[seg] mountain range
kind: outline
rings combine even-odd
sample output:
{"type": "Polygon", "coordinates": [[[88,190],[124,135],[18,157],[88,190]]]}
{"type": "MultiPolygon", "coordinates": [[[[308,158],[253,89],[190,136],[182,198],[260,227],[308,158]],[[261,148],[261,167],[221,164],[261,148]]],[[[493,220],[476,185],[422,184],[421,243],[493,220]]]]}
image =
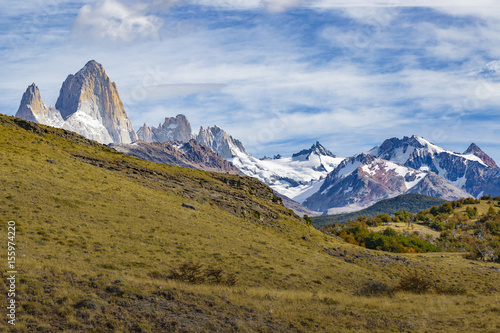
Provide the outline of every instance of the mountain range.
{"type": "Polygon", "coordinates": [[[197,134],[192,129],[186,116],[167,117],[156,128],[144,124],[136,133],[121,101],[116,84],[109,79],[102,65],[92,60],[74,75],[69,75],[62,85],[55,107],[47,107],[41,98],[39,88],[34,84],[30,85],[23,95],[16,116],[34,122],[66,129],[112,147],[121,152],[151,161],[219,172],[238,173],[257,178],[269,186],[282,197],[285,204],[297,212],[316,215],[349,212],[365,208],[381,200],[409,193],[418,193],[449,200],[472,196],[479,197],[485,194],[500,195],[500,167],[476,145],[472,144],[461,154],[443,149],[418,136],[389,139],[367,152],[346,158],[337,156],[317,142],[310,147],[288,157],[277,155],[272,158],[257,158],[247,153],[242,143],[218,126],[201,127],[197,134]]]}

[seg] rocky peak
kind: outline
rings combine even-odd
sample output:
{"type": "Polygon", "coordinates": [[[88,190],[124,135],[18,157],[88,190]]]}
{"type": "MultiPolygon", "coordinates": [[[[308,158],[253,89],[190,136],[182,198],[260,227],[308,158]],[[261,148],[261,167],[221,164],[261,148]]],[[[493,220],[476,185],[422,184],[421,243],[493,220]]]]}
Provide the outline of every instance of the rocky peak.
{"type": "Polygon", "coordinates": [[[38,86],[34,83],[32,83],[27,89],[23,95],[21,102],[21,104],[30,104],[34,101],[36,100],[41,102],[40,92],[38,86]]]}
{"type": "Polygon", "coordinates": [[[202,126],[196,139],[197,141],[206,146],[209,147],[216,152],[225,159],[230,159],[236,156],[240,153],[247,154],[243,145],[240,141],[235,139],[227,133],[221,128],[216,126],[204,128],[202,126]]]}
{"type": "Polygon", "coordinates": [[[39,90],[35,83],[32,83],[27,89],[23,95],[21,101],[19,108],[15,116],[21,118],[34,122],[38,122],[37,115],[43,114],[43,109],[46,107],[41,98],[39,90]]]}
{"type": "Polygon", "coordinates": [[[317,141],[316,142],[316,143],[312,145],[310,149],[305,149],[301,151],[298,153],[292,155],[292,158],[298,158],[304,156],[305,159],[308,159],[311,154],[315,154],[321,156],[327,156],[335,158],[337,156],[333,154],[327,149],[323,146],[317,141]]]}
{"type": "Polygon", "coordinates": [[[58,111],[52,108],[47,107],[41,98],[40,92],[37,86],[33,82],[27,89],[23,95],[19,108],[15,116],[29,121],[48,125],[53,126],[60,127],[63,121],[58,111]]]}
{"type": "Polygon", "coordinates": [[[80,71],[73,75],[69,75],[63,84],[56,104],[56,108],[60,113],[63,119],[67,122],[66,126],[70,129],[102,143],[129,143],[137,140],[137,136],[125,111],[115,83],[110,81],[102,65],[93,60],[87,63],[80,71]]]}
{"type": "Polygon", "coordinates": [[[76,73],[77,77],[79,75],[90,77],[102,77],[106,79],[109,79],[102,65],[94,60],[89,60],[81,70],[76,73]]]}
{"type": "Polygon", "coordinates": [[[478,157],[487,165],[493,168],[498,168],[498,166],[494,160],[490,157],[483,151],[474,143],[472,143],[464,153],[464,155],[469,155],[471,154],[478,157]]]}
{"type": "Polygon", "coordinates": [[[366,164],[374,162],[377,158],[369,154],[363,153],[361,153],[349,158],[348,158],[344,160],[346,164],[353,164],[357,162],[361,163],[362,164],[366,164]]]}
{"type": "Polygon", "coordinates": [[[187,142],[194,138],[191,126],[186,116],[182,114],[179,114],[175,117],[166,117],[163,124],[159,124],[157,128],[153,127],[151,128],[152,136],[152,141],[164,142],[173,141],[178,141],[187,142]]]}
{"type": "Polygon", "coordinates": [[[150,143],[155,141],[154,138],[154,136],[150,128],[150,126],[149,128],[145,122],[144,124],[142,127],[141,126],[137,132],[138,139],[150,143]]]}
{"type": "Polygon", "coordinates": [[[396,149],[401,149],[404,154],[410,148],[423,148],[426,146],[422,143],[426,143],[426,141],[419,137],[414,135],[410,137],[405,136],[401,139],[395,137],[390,139],[385,140],[381,145],[376,147],[372,149],[369,153],[379,157],[386,156],[383,158],[390,158],[394,153],[396,149]]]}

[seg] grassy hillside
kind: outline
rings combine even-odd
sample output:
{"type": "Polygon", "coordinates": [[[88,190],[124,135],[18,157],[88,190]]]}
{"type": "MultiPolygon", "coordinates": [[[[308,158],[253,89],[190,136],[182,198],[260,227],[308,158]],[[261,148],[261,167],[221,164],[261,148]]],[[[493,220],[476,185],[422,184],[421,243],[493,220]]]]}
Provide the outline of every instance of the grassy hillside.
{"type": "MultiPolygon", "coordinates": [[[[62,130],[37,125],[7,116],[0,116],[0,213],[4,240],[1,244],[0,260],[7,265],[7,221],[16,221],[17,316],[15,328],[6,324],[6,297],[1,312],[0,328],[14,332],[110,332],[258,332],[417,331],[454,332],[458,330],[493,332],[500,328],[498,295],[500,282],[497,265],[469,261],[452,254],[444,257],[427,254],[419,256],[408,254],[397,255],[363,249],[327,235],[305,223],[283,206],[270,189],[254,179],[155,164],[117,153],[107,147],[62,130]],[[395,288],[410,272],[424,272],[439,286],[463,288],[467,292],[453,295],[434,292],[416,295],[402,290],[391,296],[372,297],[362,288],[374,282],[395,288]],[[194,206],[196,210],[184,207],[185,203],[194,206]]],[[[8,288],[5,268],[0,293],[5,296],[8,288]]]]}
{"type": "Polygon", "coordinates": [[[318,228],[337,222],[342,223],[349,221],[354,220],[359,216],[373,217],[383,213],[391,215],[401,210],[405,210],[412,213],[416,213],[422,210],[430,208],[433,206],[439,205],[447,201],[444,200],[419,194],[407,194],[380,201],[365,209],[350,213],[312,217],[312,224],[318,228]]]}

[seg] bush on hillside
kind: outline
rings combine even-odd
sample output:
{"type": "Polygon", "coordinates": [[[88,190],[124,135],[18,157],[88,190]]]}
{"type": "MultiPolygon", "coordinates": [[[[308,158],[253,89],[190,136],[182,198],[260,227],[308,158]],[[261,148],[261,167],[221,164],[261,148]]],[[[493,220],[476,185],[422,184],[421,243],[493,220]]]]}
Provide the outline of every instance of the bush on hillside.
{"type": "Polygon", "coordinates": [[[379,297],[382,296],[386,296],[393,297],[395,292],[393,288],[386,284],[382,282],[378,281],[368,281],[361,286],[355,293],[355,295],[360,296],[372,297],[375,296],[379,297]]]}
{"type": "Polygon", "coordinates": [[[397,289],[401,291],[409,292],[417,294],[422,294],[431,292],[432,288],[434,284],[433,280],[427,276],[422,274],[417,271],[414,271],[406,275],[402,276],[397,289]]]}
{"type": "Polygon", "coordinates": [[[216,268],[211,268],[203,269],[203,265],[198,263],[187,262],[182,264],[177,268],[170,269],[170,273],[166,278],[181,281],[193,284],[209,283],[210,284],[222,284],[230,286],[234,286],[238,280],[236,274],[232,273],[224,273],[222,269],[216,268]]]}

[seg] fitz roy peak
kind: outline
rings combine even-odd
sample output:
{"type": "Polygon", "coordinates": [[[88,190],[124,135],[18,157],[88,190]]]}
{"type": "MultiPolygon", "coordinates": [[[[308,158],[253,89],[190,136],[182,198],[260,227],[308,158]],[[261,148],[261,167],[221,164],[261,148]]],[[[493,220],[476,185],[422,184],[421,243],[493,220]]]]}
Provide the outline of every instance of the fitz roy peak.
{"type": "Polygon", "coordinates": [[[16,116],[31,121],[72,131],[82,135],[89,139],[105,144],[114,143],[131,143],[137,140],[137,135],[134,130],[132,124],[125,111],[115,83],[110,81],[102,65],[92,60],[87,63],[80,71],[73,75],[69,75],[61,87],[59,96],[54,108],[49,108],[43,103],[38,88],[33,84],[29,86],[23,97],[16,116]]]}

